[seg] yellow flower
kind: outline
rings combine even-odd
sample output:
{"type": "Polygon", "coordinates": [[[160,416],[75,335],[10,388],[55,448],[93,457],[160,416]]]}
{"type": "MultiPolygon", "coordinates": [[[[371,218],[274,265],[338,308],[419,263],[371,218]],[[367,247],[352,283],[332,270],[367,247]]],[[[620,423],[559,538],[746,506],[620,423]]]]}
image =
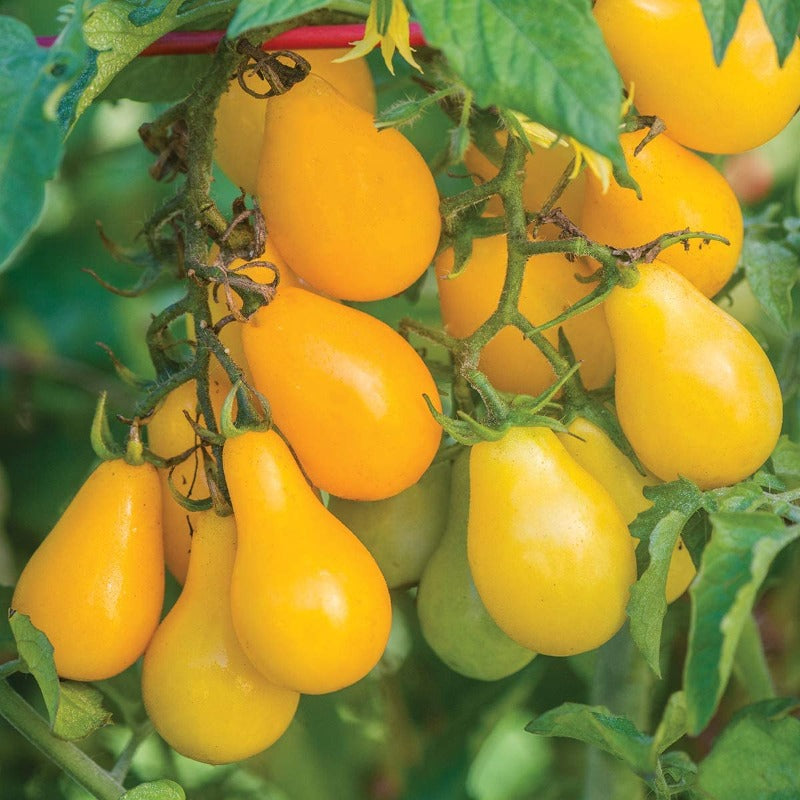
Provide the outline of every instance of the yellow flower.
{"type": "Polygon", "coordinates": [[[577,176],[584,160],[587,166],[591,170],[601,183],[603,195],[608,191],[613,171],[612,162],[606,157],[601,155],[582,144],[571,136],[567,138],[574,151],[575,155],[575,164],[571,175],[571,179],[577,176]]]}
{"type": "Polygon", "coordinates": [[[577,177],[584,161],[589,169],[597,176],[601,183],[604,194],[608,189],[613,172],[612,164],[610,160],[587,147],[572,137],[564,137],[541,124],[531,120],[519,112],[512,112],[517,119],[521,128],[531,143],[545,149],[555,146],[570,146],[574,149],[575,163],[570,178],[571,180],[577,177]]]}
{"type": "Polygon", "coordinates": [[[370,10],[366,21],[364,36],[361,41],[352,43],[353,47],[349,53],[335,60],[341,62],[365,56],[379,43],[383,58],[389,71],[394,74],[392,60],[395,50],[410,64],[421,72],[421,68],[414,59],[409,39],[409,13],[402,0],[392,0],[388,20],[384,19],[378,24],[379,5],[385,8],[386,0],[371,0],[370,10]]]}

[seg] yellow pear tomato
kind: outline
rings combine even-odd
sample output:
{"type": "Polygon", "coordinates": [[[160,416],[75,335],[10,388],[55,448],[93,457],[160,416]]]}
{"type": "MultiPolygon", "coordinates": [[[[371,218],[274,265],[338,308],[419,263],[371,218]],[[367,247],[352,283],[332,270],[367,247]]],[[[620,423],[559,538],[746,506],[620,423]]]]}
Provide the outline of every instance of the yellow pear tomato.
{"type": "Polygon", "coordinates": [[[467,545],[470,569],[481,599],[498,626],[518,644],[545,655],[565,656],[593,649],[610,639],[624,623],[630,587],[637,578],[633,544],[624,519],[608,492],[569,455],[552,430],[545,428],[512,428],[500,440],[473,445],[470,458],[470,497],[467,545]]]}
{"type": "Polygon", "coordinates": [[[103,680],[121,672],[141,657],[159,621],[164,593],[164,566],[161,513],[161,489],[156,468],[147,463],[134,467],[120,459],[101,463],[87,479],[23,570],[14,592],[11,609],[28,615],[34,625],[45,633],[53,646],[56,669],[61,677],[80,681],[103,680]]]}

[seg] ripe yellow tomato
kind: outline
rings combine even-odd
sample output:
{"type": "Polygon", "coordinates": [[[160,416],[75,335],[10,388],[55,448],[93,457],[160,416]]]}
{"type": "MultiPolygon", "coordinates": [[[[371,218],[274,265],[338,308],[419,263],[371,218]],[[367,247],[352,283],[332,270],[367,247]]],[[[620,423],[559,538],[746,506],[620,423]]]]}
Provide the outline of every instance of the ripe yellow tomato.
{"type": "Polygon", "coordinates": [[[781,429],[783,404],[777,379],[767,356],[748,331],[668,266],[656,262],[640,266],[640,281],[632,288],[615,287],[605,304],[617,360],[615,389],[616,407],[622,429],[644,465],[664,481],[684,476],[705,490],[742,481],[763,464],[776,444],[781,429]]]}
{"type": "Polygon", "coordinates": [[[424,570],[416,596],[419,621],[424,638],[441,660],[457,673],[480,680],[498,680],[520,670],[534,658],[535,653],[513,641],[498,626],[489,614],[479,596],[470,572],[467,556],[467,531],[469,512],[469,452],[460,455],[453,466],[453,480],[446,531],[424,570]]]}
{"type": "MultiPolygon", "coordinates": [[[[268,239],[263,252],[257,259],[249,262],[243,259],[235,259],[227,268],[239,275],[244,275],[261,284],[270,284],[275,278],[275,271],[266,266],[253,262],[267,262],[273,264],[278,268],[280,278],[278,290],[291,286],[300,286],[300,281],[288,267],[272,241],[268,239]]],[[[244,369],[245,375],[249,377],[250,373],[241,339],[241,324],[234,320],[223,327],[218,337],[236,364],[244,369]]],[[[209,302],[213,324],[232,313],[223,286],[217,286],[215,291],[209,289],[209,302]]],[[[237,311],[242,307],[239,295],[232,291],[231,299],[237,311]]],[[[215,244],[210,250],[209,258],[212,263],[219,251],[215,244]]]]}
{"type": "MultiPolygon", "coordinates": [[[[264,115],[269,100],[254,97],[243,90],[235,78],[226,92],[221,95],[216,113],[215,142],[214,158],[229,180],[250,194],[256,194],[258,166],[264,127],[264,115]]],[[[375,89],[369,69],[364,58],[341,63],[333,63],[333,60],[347,53],[347,49],[322,49],[297,52],[311,64],[312,73],[329,82],[350,102],[371,114],[375,114],[376,106],[375,89]]],[[[245,81],[249,88],[266,93],[269,88],[266,82],[254,76],[248,76],[245,81]]]]}
{"type": "MultiPolygon", "coordinates": [[[[175,389],[168,395],[147,425],[148,443],[154,453],[165,458],[174,457],[190,449],[197,443],[195,433],[185,416],[184,411],[203,425],[203,417],[197,410],[196,381],[188,381],[175,389]]],[[[183,583],[186,576],[196,515],[179,504],[170,490],[170,469],[159,469],[162,499],[163,518],[164,554],[167,567],[178,582],[183,583]]],[[[197,454],[178,464],[171,472],[172,485],[183,495],[195,500],[202,500],[210,497],[201,454],[197,454]]],[[[218,416],[230,385],[225,375],[218,370],[212,370],[210,377],[210,387],[212,403],[218,416]]]]}
{"type": "Polygon", "coordinates": [[[650,141],[637,156],[633,152],[645,134],[641,131],[621,135],[620,141],[630,173],[641,189],[642,199],[638,199],[635,192],[612,183],[605,194],[599,180],[591,173],[587,178],[582,221],[583,231],[594,240],[617,247],[640,246],[664,233],[686,228],[722,235],[730,241],[730,246],[718,242],[695,239],[688,242],[688,249],[682,244],[676,244],[662,251],[658,258],[683,275],[708,297],[715,295],[726,283],[736,267],[742,248],[743,224],[741,209],[733,191],[722,175],[708,162],[662,135],[650,141]]]}
{"type": "Polygon", "coordinates": [[[634,550],[629,531],[616,505],[602,485],[572,459],[552,431],[545,428],[513,428],[499,441],[474,444],[470,458],[470,500],[468,530],[468,558],[475,584],[486,608],[502,630],[519,644],[542,654],[561,656],[583,652],[601,646],[623,625],[630,587],[637,577],[634,550]]]}
{"type": "Polygon", "coordinates": [[[705,23],[700,3],[683,0],[596,0],[594,13],[613,58],[626,84],[635,86],[634,101],[640,113],[660,116],[666,124],[669,136],[687,147],[711,153],[734,153],[754,148],[776,135],[789,121],[800,104],[800,48],[796,43],[783,68],[779,66],[776,49],[757,0],[746,0],[735,34],[719,67],[715,64],[710,36],[705,23]]]}
{"type": "MultiPolygon", "coordinates": [[[[582,417],[577,417],[568,425],[568,434],[559,433],[558,437],[570,455],[597,480],[603,485],[617,505],[628,525],[643,511],[653,504],[643,494],[644,487],[658,484],[658,479],[649,474],[641,475],[634,465],[614,444],[608,435],[593,423],[582,417]]],[[[686,590],[697,572],[688,551],[679,537],[674,547],[666,582],[665,595],[668,603],[676,599],[686,590]]]]}
{"type": "MultiPolygon", "coordinates": [[[[474,239],[472,256],[464,271],[454,278],[448,278],[454,263],[453,249],[443,251],[435,263],[441,309],[446,331],[461,339],[474,332],[497,307],[506,273],[506,236],[474,239]]],[[[557,316],[591,291],[593,285],[577,282],[575,274],[589,275],[589,268],[578,262],[570,263],[561,253],[534,255],[527,263],[518,309],[534,324],[543,323],[557,316]]],[[[538,348],[517,329],[509,326],[500,331],[483,349],[479,365],[498,390],[537,395],[554,382],[555,376],[549,363],[538,348]]],[[[563,327],[577,359],[582,361],[580,374],[587,388],[598,388],[607,382],[613,371],[613,351],[602,307],[596,307],[568,320],[563,327]]],[[[557,344],[557,328],[551,328],[544,334],[550,342],[557,344]]]]}
{"type": "MultiPolygon", "coordinates": [[[[527,155],[523,191],[523,200],[526,210],[533,212],[540,211],[564,171],[570,163],[574,154],[570,147],[555,145],[547,149],[532,145],[533,152],[527,155]]],[[[585,182],[585,170],[569,183],[555,204],[574,222],[579,225],[585,182]]],[[[491,179],[497,174],[498,168],[473,144],[468,148],[464,157],[465,165],[471,173],[484,181],[491,179]]],[[[493,196],[486,205],[486,213],[494,215],[503,214],[503,207],[499,197],[493,196]]],[[[555,226],[544,226],[539,233],[543,238],[556,238],[560,230],[555,226]]],[[[497,135],[498,142],[504,147],[507,140],[507,133],[501,130],[497,135]]]]}
{"type": "Polygon", "coordinates": [[[424,362],[406,340],[388,326],[369,315],[298,288],[288,288],[254,315],[242,332],[246,356],[257,388],[268,398],[275,423],[286,436],[313,485],[340,497],[358,500],[376,500],[392,496],[414,484],[429,466],[441,440],[441,429],[427,408],[423,394],[440,408],[437,388],[424,362]]]}
{"type": "Polygon", "coordinates": [[[161,492],[157,471],[150,463],[134,467],[120,460],[102,462],[83,484],[54,527],[25,566],[13,594],[12,609],[30,616],[32,623],[46,634],[54,648],[55,667],[61,677],[79,681],[102,680],[122,672],[142,655],[159,621],[164,594],[164,568],[161,515],[161,492]]]}
{"type": "Polygon", "coordinates": [[[223,453],[224,468],[237,523],[239,540],[231,584],[231,607],[235,631],[250,661],[269,681],[304,693],[315,694],[338,690],[362,678],[376,664],[387,644],[391,621],[391,605],[388,589],[378,566],[363,544],[325,508],[311,489],[288,448],[275,431],[245,433],[226,442],[223,453]]]}
{"type": "Polygon", "coordinates": [[[280,737],[293,719],[299,700],[299,693],[270,684],[247,659],[235,634],[231,614],[230,587],[236,549],[236,526],[233,517],[218,517],[213,510],[198,513],[188,574],[183,591],[169,613],[157,629],[145,653],[142,672],[142,695],[148,715],[159,734],[182,755],[211,764],[228,763],[244,759],[268,747],[280,737]]]}
{"type": "Polygon", "coordinates": [[[401,132],[393,129],[378,131],[370,114],[346,101],[328,82],[311,75],[283,95],[271,99],[267,108],[258,182],[258,196],[270,236],[294,272],[314,288],[336,298],[361,301],[382,299],[403,291],[422,275],[433,257],[440,235],[439,197],[433,177],[421,155],[401,132]]]}

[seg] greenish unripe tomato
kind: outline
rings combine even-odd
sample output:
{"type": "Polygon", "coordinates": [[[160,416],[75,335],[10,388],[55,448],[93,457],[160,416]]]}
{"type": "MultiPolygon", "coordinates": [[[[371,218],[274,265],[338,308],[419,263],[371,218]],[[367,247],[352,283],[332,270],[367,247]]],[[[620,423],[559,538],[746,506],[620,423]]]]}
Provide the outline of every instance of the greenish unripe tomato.
{"type": "Polygon", "coordinates": [[[417,610],[423,635],[434,652],[453,670],[468,677],[484,680],[497,680],[520,670],[534,658],[534,652],[516,643],[501,630],[487,612],[474,584],[467,558],[467,529],[469,513],[469,452],[456,459],[453,467],[448,524],[440,543],[427,565],[420,581],[417,596],[417,610]]]}
{"type": "Polygon", "coordinates": [[[414,485],[392,497],[376,501],[353,501],[331,496],[328,509],[361,540],[377,562],[390,588],[400,588],[418,583],[426,564],[439,543],[447,521],[447,510],[450,487],[450,462],[445,461],[432,465],[414,485]]]}

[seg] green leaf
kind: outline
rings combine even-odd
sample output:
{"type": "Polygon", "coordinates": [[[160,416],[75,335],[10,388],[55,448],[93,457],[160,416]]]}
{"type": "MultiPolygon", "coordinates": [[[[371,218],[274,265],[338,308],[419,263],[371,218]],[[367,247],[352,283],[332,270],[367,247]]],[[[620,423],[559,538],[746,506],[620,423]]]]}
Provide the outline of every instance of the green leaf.
{"type": "Polygon", "coordinates": [[[70,741],[74,741],[85,738],[96,730],[110,723],[112,714],[103,707],[101,693],[96,689],[84,683],[70,682],[62,682],[60,686],[59,702],[56,715],[52,727],[54,734],[60,738],[70,741]]]}
{"type": "Polygon", "coordinates": [[[784,63],[796,41],[798,29],[800,25],[800,0],[759,0],[766,22],[775,42],[780,64],[784,63]]]}
{"type": "Polygon", "coordinates": [[[137,16],[136,11],[140,11],[139,4],[125,0],[109,0],[95,7],[85,20],[83,28],[85,41],[97,54],[94,73],[75,104],[75,117],[79,116],[121,70],[149,45],[166,33],[177,27],[177,13],[183,0],[170,0],[158,4],[146,14],[137,16]]]}
{"type": "Polygon", "coordinates": [[[442,50],[452,68],[474,92],[477,105],[484,107],[493,106],[516,111],[563,134],[573,136],[588,147],[609,158],[624,171],[625,166],[618,140],[621,96],[619,76],[608,52],[587,0],[503,0],[415,0],[413,6],[429,44],[442,50]]]}
{"type": "MultiPolygon", "coordinates": [[[[301,15],[330,5],[333,0],[242,0],[239,4],[227,30],[227,38],[233,39],[252,29],[265,27],[296,18],[301,15]]],[[[369,6],[365,4],[365,16],[369,6]]]]}
{"type": "Polygon", "coordinates": [[[639,540],[641,544],[636,549],[638,572],[642,576],[650,564],[649,542],[652,533],[662,519],[673,512],[678,512],[688,519],[700,509],[706,506],[705,496],[696,485],[684,478],[673,482],[644,487],[644,496],[654,504],[639,515],[630,525],[631,535],[639,540]]]}
{"type": "MultiPolygon", "coordinates": [[[[647,545],[649,563],[643,574],[631,589],[627,612],[630,619],[631,636],[650,667],[657,676],[661,677],[659,658],[663,622],[667,609],[665,588],[673,551],[676,543],[690,515],[673,509],[659,520],[649,534],[647,545]]],[[[646,544],[640,543],[636,550],[644,549],[646,544]]]]}
{"type": "Polygon", "coordinates": [[[638,730],[628,718],[612,714],[609,710],[601,706],[589,706],[576,703],[566,703],[541,715],[527,725],[525,730],[533,734],[571,738],[593,745],[621,760],[639,775],[647,775],[655,769],[655,759],[651,752],[652,739],[638,730]]]}
{"type": "Polygon", "coordinates": [[[746,277],[754,295],[770,318],[778,324],[784,332],[789,333],[792,319],[792,305],[791,290],[800,278],[800,262],[796,254],[779,242],[766,241],[753,237],[747,237],[744,244],[742,259],[744,264],[746,277]]]}
{"type": "Polygon", "coordinates": [[[652,747],[654,756],[660,754],[686,734],[687,728],[687,715],[686,700],[684,692],[680,691],[672,694],[669,699],[653,739],[652,747]]]}
{"type": "Polygon", "coordinates": [[[800,444],[792,441],[788,436],[784,435],[779,440],[770,458],[770,462],[775,475],[782,479],[788,489],[793,489],[800,486],[800,444]]]}
{"type": "Polygon", "coordinates": [[[791,800],[800,796],[800,720],[788,715],[800,706],[796,699],[776,699],[755,704],[740,710],[717,738],[710,753],[699,765],[698,784],[705,797],[714,800],[740,799],[791,800]]]}
{"type": "Polygon", "coordinates": [[[776,555],[788,544],[800,536],[800,526],[786,527],[781,519],[768,513],[718,513],[711,516],[712,536],[705,550],[698,574],[690,588],[692,605],[687,658],[684,671],[684,689],[686,693],[690,734],[697,734],[705,727],[712,715],[730,676],[735,652],[743,627],[750,616],[756,593],[776,555]]]}
{"type": "MultiPolygon", "coordinates": [[[[671,789],[675,791],[682,789],[690,789],[694,785],[697,768],[687,753],[680,751],[670,751],[663,754],[660,758],[661,769],[664,776],[668,781],[671,789]]],[[[687,800],[697,797],[692,793],[686,795],[687,800]]],[[[672,796],[683,796],[674,793],[672,796]]]]}
{"type": "Polygon", "coordinates": [[[101,94],[100,99],[105,100],[130,99],[143,102],[175,102],[188,95],[208,68],[212,59],[211,55],[181,55],[138,58],[133,61],[117,74],[101,94]]]}
{"type": "Polygon", "coordinates": [[[759,483],[749,480],[739,484],[714,490],[708,493],[715,503],[714,512],[743,512],[756,510],[765,503],[765,495],[759,483]]]}
{"type": "Polygon", "coordinates": [[[44,204],[45,183],[55,175],[63,153],[63,136],[56,117],[56,110],[60,99],[82,67],[69,52],[55,46],[49,52],[37,46],[34,36],[24,24],[8,16],[0,16],[0,40],[3,44],[0,60],[0,266],[7,264],[37,224],[44,204]]]}
{"type": "Polygon", "coordinates": [[[711,38],[715,60],[717,64],[721,63],[727,48],[734,35],[740,15],[744,6],[745,0],[700,0],[703,13],[711,38]]]}
{"type": "Polygon", "coordinates": [[[59,703],[60,686],[53,658],[53,648],[46,635],[34,626],[27,615],[11,610],[9,614],[9,622],[16,641],[20,659],[29,673],[34,677],[40,688],[51,724],[55,721],[59,703]]]}
{"type": "Polygon", "coordinates": [[[160,780],[152,782],[143,783],[126,792],[121,796],[120,800],[186,800],[186,796],[184,791],[180,785],[170,780],[160,780]]]}

